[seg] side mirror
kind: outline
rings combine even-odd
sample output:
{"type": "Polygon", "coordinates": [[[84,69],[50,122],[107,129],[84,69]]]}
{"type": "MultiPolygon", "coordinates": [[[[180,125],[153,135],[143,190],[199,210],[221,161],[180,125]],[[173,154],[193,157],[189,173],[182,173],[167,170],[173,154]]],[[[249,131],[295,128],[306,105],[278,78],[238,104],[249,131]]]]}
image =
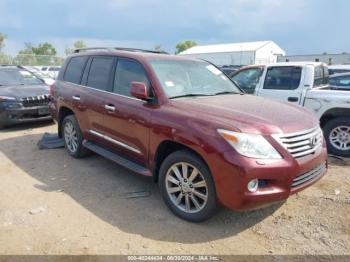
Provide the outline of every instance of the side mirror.
{"type": "Polygon", "coordinates": [[[151,99],[148,94],[148,89],[145,83],[141,82],[139,82],[133,81],[131,84],[131,90],[130,92],[133,97],[143,100],[147,101],[151,99]]]}

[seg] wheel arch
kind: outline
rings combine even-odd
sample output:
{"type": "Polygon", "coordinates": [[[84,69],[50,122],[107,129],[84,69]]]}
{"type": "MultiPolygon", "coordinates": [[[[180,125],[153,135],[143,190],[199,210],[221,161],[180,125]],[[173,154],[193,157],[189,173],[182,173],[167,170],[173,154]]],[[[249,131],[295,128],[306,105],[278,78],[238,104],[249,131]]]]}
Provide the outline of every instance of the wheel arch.
{"type": "Polygon", "coordinates": [[[326,124],[329,121],[338,117],[350,117],[350,108],[332,108],[323,113],[323,114],[320,119],[320,125],[322,129],[326,124]]]}
{"type": "Polygon", "coordinates": [[[153,160],[154,165],[152,174],[154,182],[158,182],[159,171],[161,164],[167,156],[168,156],[172,153],[182,150],[186,150],[192,153],[198,157],[207,167],[210,172],[210,169],[207,163],[200,153],[199,153],[194,149],[188,146],[181,143],[170,140],[163,140],[158,146],[153,160]]]}
{"type": "Polygon", "coordinates": [[[60,107],[58,115],[58,136],[61,137],[62,137],[62,124],[65,117],[69,115],[74,115],[74,111],[69,108],[65,106],[61,106],[63,107],[60,107]]]}

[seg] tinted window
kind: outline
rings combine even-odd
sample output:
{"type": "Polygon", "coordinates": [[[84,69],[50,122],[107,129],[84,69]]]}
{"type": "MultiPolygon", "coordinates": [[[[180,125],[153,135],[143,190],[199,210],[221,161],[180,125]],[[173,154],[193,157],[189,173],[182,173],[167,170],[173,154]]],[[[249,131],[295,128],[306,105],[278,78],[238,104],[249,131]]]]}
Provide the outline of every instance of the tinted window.
{"type": "Polygon", "coordinates": [[[264,89],[289,90],[292,90],[297,89],[300,83],[301,75],[301,68],[299,67],[271,67],[273,68],[269,68],[267,72],[266,77],[264,84],[264,89]]]}
{"type": "Polygon", "coordinates": [[[259,79],[261,75],[262,69],[258,68],[253,68],[251,69],[247,69],[240,72],[233,76],[231,79],[237,82],[241,88],[249,92],[249,93],[253,93],[259,81],[259,79]]]}
{"type": "Polygon", "coordinates": [[[64,75],[64,80],[70,82],[77,84],[80,84],[81,77],[88,57],[84,56],[85,57],[74,57],[70,60],[64,75]]]}
{"type": "Polygon", "coordinates": [[[118,59],[117,69],[116,72],[113,91],[116,93],[126,96],[131,96],[130,91],[131,86],[131,82],[136,81],[145,83],[150,88],[150,84],[142,65],[135,61],[130,60],[126,59],[118,59]]]}
{"type": "Polygon", "coordinates": [[[107,90],[110,78],[111,68],[112,70],[114,58],[110,57],[96,57],[92,60],[91,64],[87,81],[87,86],[102,90],[107,90]]]}
{"type": "Polygon", "coordinates": [[[334,77],[330,79],[330,84],[333,85],[343,87],[350,87],[350,75],[346,75],[348,76],[342,76],[334,77]]]}

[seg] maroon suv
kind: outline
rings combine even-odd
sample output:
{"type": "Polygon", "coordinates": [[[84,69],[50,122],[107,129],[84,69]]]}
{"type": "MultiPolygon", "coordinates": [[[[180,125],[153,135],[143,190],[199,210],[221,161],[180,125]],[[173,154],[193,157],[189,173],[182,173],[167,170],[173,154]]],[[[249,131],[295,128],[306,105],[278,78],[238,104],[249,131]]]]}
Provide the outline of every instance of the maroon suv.
{"type": "Polygon", "coordinates": [[[327,167],[327,157],[326,146],[316,118],[303,108],[266,99],[243,94],[232,81],[213,65],[200,60],[142,50],[114,48],[106,50],[81,49],[67,59],[51,91],[52,99],[51,109],[53,117],[57,120],[59,136],[63,136],[68,153],[74,157],[81,157],[93,151],[141,175],[149,176],[159,183],[160,191],[166,204],[177,216],[190,221],[202,221],[212,216],[219,204],[235,210],[242,210],[260,207],[270,203],[287,199],[290,195],[311,185],[325,174],[327,167]]]}

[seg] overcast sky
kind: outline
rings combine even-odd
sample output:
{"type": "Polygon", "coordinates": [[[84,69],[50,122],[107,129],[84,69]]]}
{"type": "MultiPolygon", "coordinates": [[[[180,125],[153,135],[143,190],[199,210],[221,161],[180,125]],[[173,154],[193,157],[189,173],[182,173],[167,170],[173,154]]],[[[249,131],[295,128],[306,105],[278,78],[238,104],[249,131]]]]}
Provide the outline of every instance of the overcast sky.
{"type": "Polygon", "coordinates": [[[332,53],[345,51],[350,52],[350,1],[346,0],[232,0],[144,0],[36,0],[26,1],[0,0],[0,32],[7,34],[6,51],[13,54],[23,47],[23,42],[31,42],[35,44],[47,41],[53,43],[61,54],[65,48],[71,46],[75,40],[82,39],[90,46],[117,46],[151,48],[159,44],[167,51],[174,52],[176,43],[185,40],[193,40],[200,44],[225,43],[268,40],[273,40],[285,50],[287,54],[332,53]]]}

